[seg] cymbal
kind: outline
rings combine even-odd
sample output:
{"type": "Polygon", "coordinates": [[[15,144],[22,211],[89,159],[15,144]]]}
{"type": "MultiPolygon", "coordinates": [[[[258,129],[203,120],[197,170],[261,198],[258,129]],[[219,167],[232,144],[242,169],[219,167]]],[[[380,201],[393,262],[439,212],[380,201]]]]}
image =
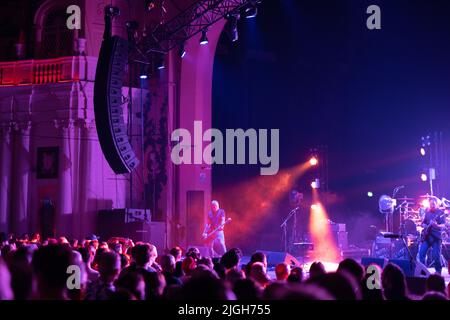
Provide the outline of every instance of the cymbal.
{"type": "Polygon", "coordinates": [[[418,197],[422,198],[437,198],[435,196],[429,195],[422,195],[418,197]]]}
{"type": "Polygon", "coordinates": [[[413,201],[416,199],[404,197],[402,198],[396,198],[396,200],[401,201],[413,201]]]}

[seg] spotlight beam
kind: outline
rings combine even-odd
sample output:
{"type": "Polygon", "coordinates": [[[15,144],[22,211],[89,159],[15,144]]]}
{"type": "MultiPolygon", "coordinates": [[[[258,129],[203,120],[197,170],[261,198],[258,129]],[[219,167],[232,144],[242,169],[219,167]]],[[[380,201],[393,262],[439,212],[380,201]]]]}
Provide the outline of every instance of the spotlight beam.
{"type": "Polygon", "coordinates": [[[238,239],[244,234],[251,236],[253,232],[257,232],[260,223],[264,223],[264,219],[270,216],[273,212],[273,208],[282,197],[287,195],[293,187],[298,179],[306,173],[311,168],[308,161],[291,168],[281,170],[277,175],[271,176],[259,176],[229,188],[220,191],[220,195],[227,199],[229,211],[240,218],[233,221],[233,230],[226,235],[233,240],[238,239]]]}
{"type": "Polygon", "coordinates": [[[309,230],[311,235],[314,246],[314,258],[318,260],[329,262],[338,262],[340,258],[340,253],[338,249],[332,233],[327,212],[319,198],[319,194],[317,189],[313,189],[313,205],[311,206],[309,230]]]}

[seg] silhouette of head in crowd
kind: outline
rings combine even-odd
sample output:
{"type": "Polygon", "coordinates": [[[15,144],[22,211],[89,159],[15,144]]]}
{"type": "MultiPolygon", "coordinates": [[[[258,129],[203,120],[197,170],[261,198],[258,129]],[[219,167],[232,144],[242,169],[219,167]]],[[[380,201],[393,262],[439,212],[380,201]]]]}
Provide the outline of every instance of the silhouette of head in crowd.
{"type": "Polygon", "coordinates": [[[290,267],[288,264],[284,263],[280,263],[276,265],[275,269],[276,279],[279,281],[286,281],[288,278],[290,274],[290,267]]]}
{"type": "Polygon", "coordinates": [[[244,266],[240,265],[243,253],[237,248],[230,249],[220,258],[201,257],[199,250],[191,247],[183,257],[181,248],[177,247],[158,257],[158,251],[154,245],[142,242],[122,241],[123,238],[112,238],[107,243],[90,240],[77,241],[60,235],[56,237],[40,241],[34,235],[31,240],[16,239],[13,235],[2,241],[0,252],[0,299],[28,300],[33,299],[72,300],[206,300],[226,300],[235,299],[248,301],[263,300],[405,300],[413,299],[432,300],[446,300],[447,288],[443,277],[439,275],[430,275],[426,280],[426,293],[422,296],[413,295],[409,297],[404,272],[396,265],[391,263],[382,268],[375,266],[376,274],[381,275],[380,282],[374,282],[373,271],[366,271],[356,260],[346,259],[340,262],[335,272],[327,272],[323,264],[317,261],[311,264],[309,271],[304,274],[302,268],[279,261],[275,268],[268,271],[267,256],[262,252],[256,252],[250,258],[250,262],[244,266]],[[80,272],[80,287],[73,289],[68,286],[68,267],[76,267],[80,272]],[[378,283],[379,288],[370,286],[378,283]]]}
{"type": "Polygon", "coordinates": [[[72,258],[73,256],[71,250],[65,246],[55,245],[48,245],[40,248],[34,253],[32,261],[32,266],[35,282],[36,280],[36,297],[40,299],[45,299],[64,300],[68,299],[67,292],[67,271],[69,266],[73,264],[72,258]]]}
{"type": "Polygon", "coordinates": [[[382,278],[382,282],[383,294],[386,300],[407,300],[408,298],[406,282],[405,276],[402,270],[395,264],[389,263],[383,270],[381,278],[382,278]]]}

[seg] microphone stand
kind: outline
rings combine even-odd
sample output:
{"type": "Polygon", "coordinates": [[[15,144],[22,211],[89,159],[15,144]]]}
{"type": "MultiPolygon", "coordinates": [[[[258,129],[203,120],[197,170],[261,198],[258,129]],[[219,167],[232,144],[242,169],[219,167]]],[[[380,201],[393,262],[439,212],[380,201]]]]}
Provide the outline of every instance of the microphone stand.
{"type": "MultiPolygon", "coordinates": [[[[387,225],[388,225],[387,231],[390,232],[396,232],[396,230],[394,230],[394,219],[395,211],[400,208],[398,207],[398,205],[396,209],[395,207],[392,213],[387,215],[388,219],[387,225]]],[[[402,185],[403,186],[397,186],[393,191],[392,199],[395,199],[397,193],[402,189],[406,187],[402,185]]],[[[402,222],[402,219],[401,212],[399,213],[400,217],[400,226],[402,222]]],[[[401,230],[398,231],[402,232],[401,230]]]]}
{"type": "Polygon", "coordinates": [[[408,246],[405,235],[403,234],[401,234],[401,238],[408,254],[410,263],[410,267],[413,272],[414,276],[423,276],[427,275],[426,271],[426,266],[424,265],[413,256],[409,247],[408,246]],[[416,274],[419,269],[421,273],[420,275],[416,275],[416,274]]]}
{"type": "Polygon", "coordinates": [[[284,243],[284,250],[286,254],[287,252],[287,223],[296,213],[299,209],[299,207],[297,207],[295,208],[289,212],[288,216],[285,219],[280,226],[282,229],[283,227],[284,243]]]}

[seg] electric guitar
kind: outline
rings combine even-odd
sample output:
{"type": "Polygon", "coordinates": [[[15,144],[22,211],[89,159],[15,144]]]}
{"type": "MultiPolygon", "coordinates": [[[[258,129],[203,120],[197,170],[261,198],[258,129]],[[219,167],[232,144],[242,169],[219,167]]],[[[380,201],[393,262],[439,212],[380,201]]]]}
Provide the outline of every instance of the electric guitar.
{"type": "Polygon", "coordinates": [[[442,213],[438,215],[432,219],[431,220],[425,229],[422,231],[420,239],[421,242],[425,241],[427,238],[431,233],[433,225],[432,224],[433,221],[437,222],[437,220],[449,214],[443,212],[442,213]]]}
{"type": "Polygon", "coordinates": [[[205,235],[202,236],[203,240],[209,240],[209,238],[222,228],[227,224],[231,222],[233,220],[230,218],[228,218],[220,225],[205,235]]]}

